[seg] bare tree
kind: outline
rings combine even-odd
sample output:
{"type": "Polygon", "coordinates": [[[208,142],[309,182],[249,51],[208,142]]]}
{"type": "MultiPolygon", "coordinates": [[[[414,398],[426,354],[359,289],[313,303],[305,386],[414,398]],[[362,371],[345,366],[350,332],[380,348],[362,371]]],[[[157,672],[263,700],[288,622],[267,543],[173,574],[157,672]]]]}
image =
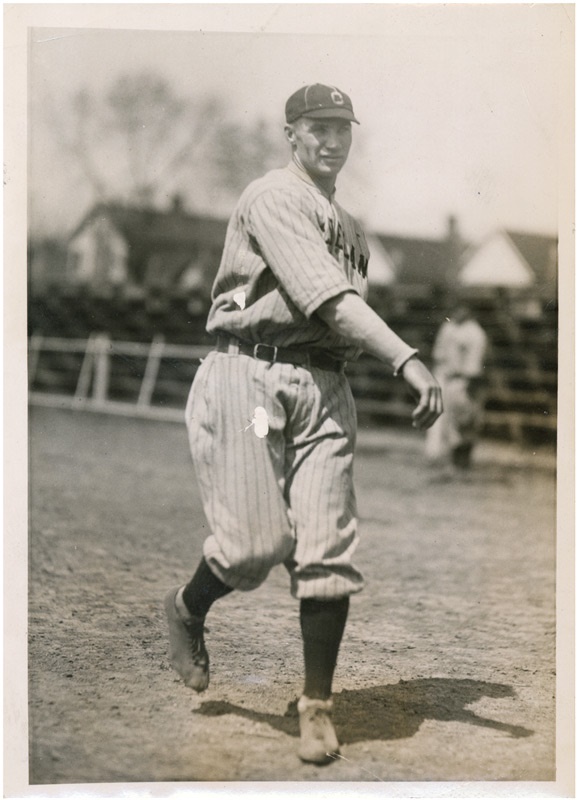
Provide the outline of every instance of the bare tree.
{"type": "Polygon", "coordinates": [[[181,97],[163,77],[151,73],[121,74],[103,95],[98,95],[86,88],[76,92],[67,105],[51,103],[51,126],[66,154],[74,159],[85,181],[91,188],[95,200],[119,200],[134,204],[160,205],[164,198],[178,192],[194,206],[198,198],[212,204],[221,212],[251,179],[263,173],[280,158],[280,145],[262,120],[245,123],[227,119],[220,99],[210,95],[181,97]]]}
{"type": "Polygon", "coordinates": [[[179,97],[166,80],[151,73],[119,76],[104,95],[98,95],[86,88],[77,91],[66,104],[48,103],[50,117],[49,123],[65,155],[73,158],[96,200],[120,200],[131,203],[156,203],[179,176],[179,171],[188,171],[193,163],[205,160],[209,134],[221,115],[219,100],[213,97],[198,99],[179,97]]]}
{"type": "Polygon", "coordinates": [[[204,156],[210,133],[221,114],[220,104],[216,98],[208,97],[200,100],[184,99],[177,96],[165,80],[151,74],[122,75],[112,87],[106,98],[107,126],[113,136],[119,136],[128,173],[128,199],[134,202],[142,199],[151,201],[158,200],[158,196],[180,171],[204,156]]]}
{"type": "Polygon", "coordinates": [[[214,156],[218,184],[234,198],[241,192],[251,180],[262,175],[274,166],[279,166],[288,160],[288,148],[279,131],[273,133],[265,120],[257,119],[252,123],[231,122],[223,126],[214,143],[214,156]]]}

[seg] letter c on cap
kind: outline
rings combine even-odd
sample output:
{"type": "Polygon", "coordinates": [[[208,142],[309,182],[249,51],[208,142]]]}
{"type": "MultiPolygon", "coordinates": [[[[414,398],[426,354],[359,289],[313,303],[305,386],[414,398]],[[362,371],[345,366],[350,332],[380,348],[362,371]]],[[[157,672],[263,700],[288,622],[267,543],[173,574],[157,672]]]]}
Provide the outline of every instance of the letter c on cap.
{"type": "Polygon", "coordinates": [[[330,95],[332,100],[336,105],[340,105],[344,104],[344,99],[342,95],[337,89],[333,89],[333,90],[330,95]]]}

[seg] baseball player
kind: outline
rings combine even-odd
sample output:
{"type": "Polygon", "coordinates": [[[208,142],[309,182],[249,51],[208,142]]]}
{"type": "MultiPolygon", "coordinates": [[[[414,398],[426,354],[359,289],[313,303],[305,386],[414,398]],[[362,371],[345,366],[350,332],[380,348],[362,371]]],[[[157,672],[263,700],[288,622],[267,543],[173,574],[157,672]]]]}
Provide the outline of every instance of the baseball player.
{"type": "Polygon", "coordinates": [[[412,424],[426,430],[443,411],[440,388],[413,348],[398,337],[366,303],[369,253],[362,229],[335,199],[336,178],[348,158],[355,118],[350,98],[336,87],[314,84],[299,89],[287,100],[285,133],[293,155],[288,167],[271,171],[247,187],[230,219],[222,259],[214,284],[207,330],[216,337],[216,347],[199,366],[185,410],[191,451],[210,530],[197,571],[187,585],[171,590],[164,600],[169,627],[171,664],[189,687],[201,693],[209,684],[209,659],[204,640],[204,621],[213,602],[234,590],[249,591],[259,587],[275,565],[284,564],[290,576],[291,593],[299,603],[304,655],[304,688],[298,703],[300,727],[299,757],[306,762],[327,764],[340,748],[331,720],[332,681],[352,594],[363,589],[363,577],[352,561],[358,538],[352,469],[356,430],[355,406],[345,374],[345,364],[366,350],[405,380],[417,399],[412,424]]]}
{"type": "Polygon", "coordinates": [[[442,388],[445,408],[445,414],[427,431],[426,452],[428,458],[437,471],[437,479],[445,479],[466,474],[471,466],[472,454],[480,433],[485,399],[484,364],[488,347],[488,336],[474,317],[467,303],[457,300],[439,330],[433,346],[433,372],[442,388]]]}

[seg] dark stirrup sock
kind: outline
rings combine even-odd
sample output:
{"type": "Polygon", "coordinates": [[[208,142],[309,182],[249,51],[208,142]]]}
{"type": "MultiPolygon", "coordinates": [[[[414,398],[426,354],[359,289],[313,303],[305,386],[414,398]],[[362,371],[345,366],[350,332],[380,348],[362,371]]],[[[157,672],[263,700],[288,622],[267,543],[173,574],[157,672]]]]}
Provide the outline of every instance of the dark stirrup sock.
{"type": "Polygon", "coordinates": [[[192,615],[199,617],[205,617],[213,602],[233,591],[233,588],[226,585],[214,574],[203,557],[194,575],[183,591],[182,598],[185,605],[192,615]]]}
{"type": "Polygon", "coordinates": [[[315,599],[303,599],[300,605],[300,620],[304,651],[305,675],[304,696],[316,699],[328,699],[332,691],[332,681],[337,661],[338,653],[349,610],[349,596],[335,600],[322,601],[315,599]]]}

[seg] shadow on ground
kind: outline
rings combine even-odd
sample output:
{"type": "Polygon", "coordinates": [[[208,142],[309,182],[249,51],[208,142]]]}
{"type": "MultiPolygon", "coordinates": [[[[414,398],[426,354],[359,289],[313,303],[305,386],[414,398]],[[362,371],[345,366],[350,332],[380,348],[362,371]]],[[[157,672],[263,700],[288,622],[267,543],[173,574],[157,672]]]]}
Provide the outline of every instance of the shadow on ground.
{"type": "MultiPolygon", "coordinates": [[[[430,678],[414,680],[356,690],[346,690],[334,695],[333,720],[342,745],[363,741],[400,739],[415,736],[424,720],[452,721],[489,728],[503,732],[514,738],[522,738],[532,735],[534,731],[518,726],[479,716],[466,707],[485,697],[500,699],[514,697],[516,692],[510,686],[465,679],[430,678]]],[[[205,701],[195,713],[213,717],[231,714],[269,725],[273,728],[295,737],[299,735],[298,715],[295,699],[289,705],[284,715],[267,714],[240,707],[225,701],[205,701]]]]}

